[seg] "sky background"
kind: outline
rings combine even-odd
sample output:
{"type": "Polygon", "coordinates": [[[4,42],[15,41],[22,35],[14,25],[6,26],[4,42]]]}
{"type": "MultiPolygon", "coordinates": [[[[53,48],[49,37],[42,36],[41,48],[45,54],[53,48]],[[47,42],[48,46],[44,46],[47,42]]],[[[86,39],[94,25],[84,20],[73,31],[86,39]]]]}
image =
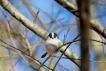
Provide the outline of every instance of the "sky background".
{"type": "MultiPolygon", "coordinates": [[[[48,32],[56,32],[58,35],[60,40],[62,41],[64,40],[64,36],[67,32],[69,28],[70,28],[70,31],[69,32],[66,38],[66,41],[64,42],[68,42],[74,39],[79,33],[77,24],[78,24],[77,21],[76,17],[71,13],[53,0],[27,0],[28,2],[29,3],[30,3],[32,7],[36,9],[36,11],[40,11],[38,15],[39,15],[44,23],[49,27],[46,28],[50,31],[48,32]],[[71,28],[69,27],[71,26],[69,25],[73,24],[71,28]],[[60,19],[63,19],[59,21],[56,21],[60,19]],[[54,22],[55,21],[57,22],[54,22]]],[[[100,22],[100,24],[106,28],[105,19],[106,19],[105,14],[106,10],[105,12],[106,8],[100,5],[106,5],[105,0],[101,1],[103,2],[95,2],[95,3],[91,5],[91,7],[94,6],[95,10],[94,14],[92,16],[93,19],[95,19],[100,22]]],[[[59,64],[57,67],[58,71],[59,71],[58,67],[60,67],[58,66],[61,65],[66,69],[63,71],[79,71],[79,68],[71,61],[67,59],[61,59],[59,63],[59,64]]],[[[35,16],[31,14],[31,13],[28,8],[27,8],[25,4],[21,3],[18,9],[18,10],[29,19],[29,20],[34,21],[34,18],[35,16]]],[[[21,62],[20,60],[16,66],[15,65],[16,71],[34,71],[34,69],[29,66],[31,65],[26,64],[24,60],[21,60],[21,62]]],[[[41,62],[43,62],[44,61],[46,57],[44,58],[39,57],[46,51],[43,50],[46,50],[44,44],[40,45],[42,46],[37,47],[34,49],[34,53],[36,53],[37,51],[36,58],[41,62]]],[[[36,44],[38,42],[42,40],[41,38],[37,38],[39,37],[32,32],[30,30],[28,33],[28,39],[30,43],[32,46],[36,44]]],[[[77,43],[74,43],[68,48],[73,52],[79,57],[80,57],[80,42],[75,42],[77,43]]],[[[12,6],[13,4],[16,8],[20,2],[20,0],[9,0],[12,4],[12,6]]],[[[95,56],[93,51],[90,45],[90,60],[95,60],[95,56]]],[[[91,69],[94,70],[95,70],[96,64],[97,63],[90,62],[91,66],[91,69]]],[[[25,28],[19,21],[18,23],[20,27],[20,29],[23,29],[24,31],[25,28]]],[[[7,12],[6,11],[7,18],[8,18],[9,20],[11,15],[7,12]]],[[[36,22],[40,27],[41,25],[38,19],[37,18],[36,22]]],[[[62,53],[58,52],[57,55],[58,56],[62,53]]],[[[48,65],[48,61],[44,64],[47,65],[48,65]]],[[[57,58],[55,58],[54,62],[56,62],[57,58]]],[[[14,22],[15,21],[11,21],[12,25],[14,22]]],[[[2,15],[2,13],[0,13],[0,18],[2,15]]],[[[3,8],[1,7],[0,7],[1,9],[3,8]]],[[[2,17],[1,19],[3,19],[2,17]]]]}

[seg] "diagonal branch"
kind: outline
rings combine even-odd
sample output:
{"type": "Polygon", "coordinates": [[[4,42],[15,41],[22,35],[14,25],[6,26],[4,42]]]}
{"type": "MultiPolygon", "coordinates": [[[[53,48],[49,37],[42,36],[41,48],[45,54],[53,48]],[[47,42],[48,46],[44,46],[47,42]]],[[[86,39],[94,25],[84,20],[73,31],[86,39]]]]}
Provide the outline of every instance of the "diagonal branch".
{"type": "MultiPolygon", "coordinates": [[[[35,63],[34,66],[38,66],[37,67],[41,65],[41,63],[37,60],[28,54],[23,51],[19,49],[14,47],[15,46],[10,45],[1,39],[0,38],[0,42],[1,42],[9,46],[10,47],[7,47],[3,45],[0,46],[2,46],[13,51],[17,52],[18,54],[17,50],[18,51],[21,53],[23,54],[21,55],[26,55],[29,59],[33,61],[34,62],[30,62],[32,63],[30,64],[35,63]]],[[[44,65],[43,64],[43,68],[47,70],[51,71],[51,69],[44,65]]],[[[32,66],[33,66],[33,65],[32,64],[32,66]]]]}
{"type": "Polygon", "coordinates": [[[38,25],[32,22],[23,15],[14,7],[10,4],[8,0],[0,0],[0,3],[2,6],[3,7],[13,16],[25,26],[35,33],[37,35],[43,39],[46,39],[46,37],[48,34],[49,33],[39,27],[38,25]],[[45,36],[44,37],[44,35],[45,35],[45,36]]]}
{"type": "MultiPolygon", "coordinates": [[[[25,26],[32,31],[37,35],[43,39],[46,40],[47,34],[48,36],[48,32],[42,29],[36,24],[35,24],[28,19],[24,16],[15,8],[13,8],[15,7],[11,5],[8,0],[0,0],[0,4],[3,8],[4,6],[4,9],[8,11],[11,15],[19,21],[25,26]]],[[[78,59],[78,56],[74,53],[71,51],[69,50],[71,49],[67,49],[65,53],[64,54],[72,61],[79,67],[80,67],[80,61],[76,60],[72,60],[74,59],[78,59]]],[[[61,50],[62,54],[66,48],[66,46],[64,46],[59,50],[61,50]]]]}
{"type": "MultiPolygon", "coordinates": [[[[65,8],[71,12],[76,16],[79,17],[79,13],[78,8],[66,0],[54,0],[63,6],[65,8]]],[[[104,28],[100,25],[94,22],[94,20],[90,19],[90,27],[95,31],[101,35],[105,38],[106,38],[106,30],[104,30],[104,28]]]]}

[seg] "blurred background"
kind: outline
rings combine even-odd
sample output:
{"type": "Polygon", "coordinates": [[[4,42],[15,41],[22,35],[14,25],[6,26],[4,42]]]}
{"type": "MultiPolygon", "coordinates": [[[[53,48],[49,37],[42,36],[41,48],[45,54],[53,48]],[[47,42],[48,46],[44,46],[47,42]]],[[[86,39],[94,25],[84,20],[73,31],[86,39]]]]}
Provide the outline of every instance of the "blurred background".
{"type": "MultiPolygon", "coordinates": [[[[54,0],[8,0],[14,7],[31,21],[36,23],[38,25],[43,29],[49,32],[55,32],[58,34],[59,38],[62,42],[64,41],[65,43],[68,42],[72,41],[79,33],[78,25],[79,21],[77,17],[70,12],[64,8],[54,0]]],[[[4,40],[7,43],[22,50],[22,51],[26,52],[28,51],[27,49],[29,48],[33,57],[38,60],[42,63],[45,60],[46,56],[45,58],[41,58],[41,57],[45,52],[46,50],[44,44],[44,40],[43,40],[38,36],[28,29],[20,22],[13,17],[12,17],[10,13],[5,10],[1,5],[0,8],[0,39],[4,40]]],[[[9,46],[1,42],[0,43],[0,71],[36,71],[36,69],[29,63],[32,61],[27,58],[25,60],[20,54],[10,49],[8,49],[9,46]]],[[[101,43],[93,41],[89,41],[90,59],[90,66],[93,71],[104,71],[106,70],[105,65],[105,50],[106,52],[105,45],[102,43],[101,43]]],[[[106,0],[93,0],[91,1],[90,10],[90,18],[94,20],[96,24],[102,25],[105,29],[106,27],[105,21],[106,19],[106,0]]],[[[62,58],[59,62],[55,70],[56,71],[78,71],[80,70],[73,62],[68,59],[62,58]]],[[[80,52],[80,42],[78,41],[79,42],[75,42],[71,45],[70,45],[69,49],[76,54],[79,58],[81,57],[80,52]]],[[[105,42],[105,40],[97,33],[91,29],[90,30],[90,38],[105,42]]],[[[58,57],[54,57],[52,63],[50,63],[52,59],[50,59],[43,65],[50,66],[51,64],[51,68],[55,64],[61,54],[59,51],[56,55],[58,57]]],[[[67,0],[71,3],[76,6],[76,4],[75,0],[67,0]]],[[[45,71],[43,68],[42,71],[45,71]]]]}

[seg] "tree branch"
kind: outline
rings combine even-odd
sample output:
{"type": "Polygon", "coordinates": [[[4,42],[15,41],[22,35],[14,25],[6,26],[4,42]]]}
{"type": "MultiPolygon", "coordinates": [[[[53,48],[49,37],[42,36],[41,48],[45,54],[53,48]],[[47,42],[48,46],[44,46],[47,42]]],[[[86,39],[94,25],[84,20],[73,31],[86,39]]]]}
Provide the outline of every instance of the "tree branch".
{"type": "Polygon", "coordinates": [[[89,46],[88,42],[89,34],[88,27],[89,29],[89,6],[90,0],[78,0],[78,5],[79,13],[80,25],[81,39],[81,71],[89,71],[89,65],[90,67],[89,58],[90,58],[89,51],[89,46]]]}
{"type": "MultiPolygon", "coordinates": [[[[0,3],[3,8],[4,6],[4,9],[8,11],[11,15],[19,21],[25,26],[32,31],[37,35],[43,39],[46,40],[46,38],[48,34],[48,32],[42,29],[36,24],[35,24],[28,19],[24,16],[15,8],[13,8],[15,7],[11,5],[8,0],[0,0],[0,3]]],[[[72,60],[74,59],[78,59],[78,56],[74,53],[71,51],[69,50],[71,49],[67,49],[65,53],[63,54],[65,55],[79,67],[80,67],[80,61],[76,60],[72,60]]],[[[66,46],[63,46],[61,49],[62,54],[66,48],[66,46]]]]}
{"type": "Polygon", "coordinates": [[[3,9],[5,9],[14,17],[19,21],[25,26],[35,33],[37,35],[43,39],[45,40],[47,35],[48,35],[48,32],[42,29],[36,24],[32,22],[23,15],[15,8],[6,0],[0,0],[0,4],[3,5],[1,6],[5,8],[3,9]],[[45,36],[44,37],[44,35],[45,35],[45,36]]]}
{"type": "MultiPolygon", "coordinates": [[[[76,16],[79,17],[79,13],[78,8],[66,0],[54,0],[63,6],[65,8],[71,12],[76,16]]],[[[90,19],[90,26],[89,24],[90,28],[91,28],[95,31],[101,35],[105,38],[106,38],[106,30],[100,25],[96,23],[95,22],[94,20],[90,19]]]]}

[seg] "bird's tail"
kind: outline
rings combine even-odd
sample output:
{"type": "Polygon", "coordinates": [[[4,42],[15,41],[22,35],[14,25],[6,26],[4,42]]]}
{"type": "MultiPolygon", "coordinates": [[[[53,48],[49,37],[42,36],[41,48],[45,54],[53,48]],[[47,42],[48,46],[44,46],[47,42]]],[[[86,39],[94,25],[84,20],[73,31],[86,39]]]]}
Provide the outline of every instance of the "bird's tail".
{"type": "Polygon", "coordinates": [[[47,52],[46,52],[40,57],[43,58],[47,55],[47,52]]]}

